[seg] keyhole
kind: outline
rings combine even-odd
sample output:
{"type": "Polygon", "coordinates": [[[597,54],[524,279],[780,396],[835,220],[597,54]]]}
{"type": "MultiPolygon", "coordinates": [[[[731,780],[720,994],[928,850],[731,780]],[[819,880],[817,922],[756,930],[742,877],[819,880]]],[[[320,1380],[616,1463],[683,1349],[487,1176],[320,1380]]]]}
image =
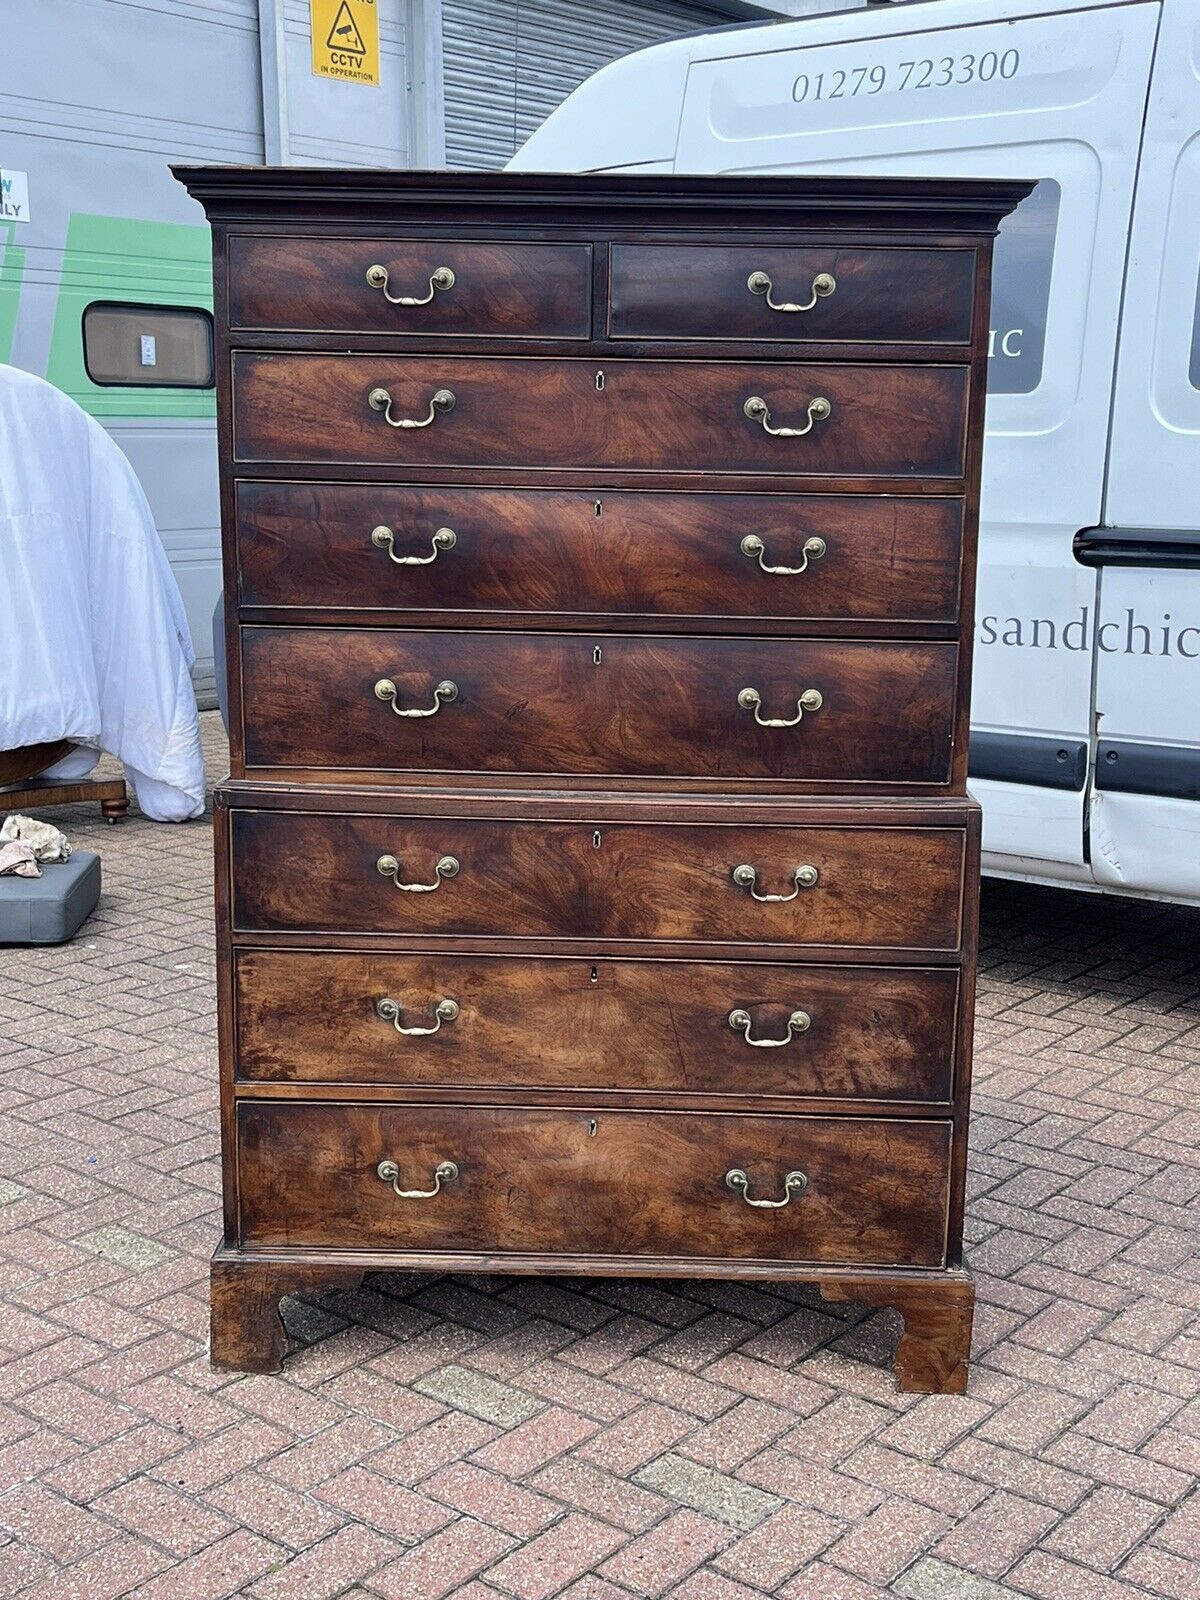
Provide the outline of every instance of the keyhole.
{"type": "Polygon", "coordinates": [[[602,503],[598,498],[594,503],[594,513],[597,518],[601,517],[603,513],[602,503]]]}
{"type": "Polygon", "coordinates": [[[588,1124],[588,1131],[589,1137],[595,1137],[598,1129],[598,1122],[594,1119],[589,1119],[588,1124]]]}
{"type": "Polygon", "coordinates": [[[598,850],[601,846],[601,840],[602,838],[600,830],[593,831],[592,840],[593,848],[598,850]]]}
{"type": "Polygon", "coordinates": [[[598,971],[597,967],[593,965],[590,969],[590,983],[598,983],[598,971]]]}
{"type": "Polygon", "coordinates": [[[598,392],[603,392],[605,385],[605,375],[602,370],[596,372],[595,379],[595,387],[598,392]]]}
{"type": "Polygon", "coordinates": [[[600,646],[595,646],[593,652],[593,664],[597,665],[601,664],[602,658],[602,651],[600,646]]]}

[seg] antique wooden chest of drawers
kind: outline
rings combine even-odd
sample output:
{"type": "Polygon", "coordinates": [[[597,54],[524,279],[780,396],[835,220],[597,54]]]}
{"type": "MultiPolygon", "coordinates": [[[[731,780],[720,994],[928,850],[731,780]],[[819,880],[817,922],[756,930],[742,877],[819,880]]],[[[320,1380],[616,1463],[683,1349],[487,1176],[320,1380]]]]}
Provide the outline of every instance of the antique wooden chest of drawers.
{"type": "Polygon", "coordinates": [[[992,236],[1027,185],[959,181],[629,178],[182,169],[213,223],[232,774],[216,798],[225,1236],[213,1265],[213,1361],[267,1371],[282,1358],[279,1296],[380,1268],[796,1279],[904,1314],[896,1369],[905,1388],[955,1390],[965,1383],[973,1294],[961,1258],[980,824],[965,787],[970,644],[992,236]]]}

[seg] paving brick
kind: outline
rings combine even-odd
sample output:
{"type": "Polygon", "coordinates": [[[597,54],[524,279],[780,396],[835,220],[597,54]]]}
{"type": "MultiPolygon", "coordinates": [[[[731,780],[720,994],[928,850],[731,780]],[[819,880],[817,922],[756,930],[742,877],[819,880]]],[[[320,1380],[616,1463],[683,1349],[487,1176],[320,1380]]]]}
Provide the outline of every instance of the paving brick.
{"type": "Polygon", "coordinates": [[[222,1600],[243,1593],[246,1585],[260,1575],[280,1567],[287,1554],[279,1546],[243,1531],[238,1531],[170,1569],[151,1581],[131,1591],[131,1600],[222,1600]]]}
{"type": "Polygon", "coordinates": [[[1044,1548],[1102,1572],[1111,1572],[1162,1517],[1162,1506],[1109,1487],[1099,1487],[1078,1509],[1060,1523],[1042,1542],[1044,1548]]]}
{"type": "Polygon", "coordinates": [[[463,1366],[452,1364],[414,1380],[414,1387],[424,1394],[443,1403],[501,1427],[511,1427],[537,1414],[543,1407],[542,1402],[527,1394],[463,1366]]]}
{"type": "Polygon", "coordinates": [[[523,1487],[467,1462],[455,1462],[422,1483],[422,1494],[453,1508],[457,1511],[487,1522],[521,1539],[531,1539],[562,1514],[562,1504],[527,1487],[523,1487]]]}
{"type": "Polygon", "coordinates": [[[954,1527],[936,1546],[937,1558],[995,1579],[1001,1576],[1042,1539],[1060,1520],[1058,1512],[1040,1503],[1022,1499],[1005,1491],[998,1491],[954,1527]]]}
{"type": "Polygon", "coordinates": [[[333,1596],[343,1594],[349,1582],[362,1579],[375,1572],[397,1551],[397,1543],[372,1529],[359,1526],[345,1526],[302,1553],[293,1555],[275,1570],[254,1582],[247,1592],[258,1600],[329,1600],[333,1596]]]}
{"type": "Polygon", "coordinates": [[[733,1538],[732,1531],[727,1526],[689,1510],[682,1509],[630,1543],[599,1569],[602,1575],[628,1587],[638,1595],[653,1597],[661,1595],[715,1554],[733,1538]]]}
{"type": "Polygon", "coordinates": [[[817,1561],[779,1588],[778,1594],[785,1600],[881,1600],[885,1593],[883,1588],[822,1561],[817,1561]]]}
{"type": "Polygon", "coordinates": [[[547,1531],[541,1533],[488,1570],[488,1579],[523,1600],[546,1600],[609,1556],[626,1542],[626,1535],[595,1519],[581,1514],[570,1514],[547,1531]]]}
{"type": "Polygon", "coordinates": [[[169,1486],[150,1477],[141,1477],[121,1484],[93,1502],[93,1507],[132,1533],[161,1546],[179,1557],[190,1556],[234,1531],[234,1525],[227,1516],[169,1486]]]}
{"type": "Polygon", "coordinates": [[[116,1537],[121,1529],[97,1511],[86,1510],[51,1492],[39,1483],[28,1483],[16,1487],[0,1498],[0,1524],[21,1541],[64,1565],[74,1562],[116,1537]]]}
{"type": "Polygon", "coordinates": [[[736,1542],[715,1559],[714,1566],[728,1576],[770,1593],[801,1567],[809,1563],[843,1533],[842,1525],[808,1508],[791,1505],[782,1508],[736,1542]]]}
{"type": "MultiPolygon", "coordinates": [[[[340,1600],[524,1600],[498,1573],[562,1600],[617,1600],[660,1591],[674,1600],[1137,1600],[1193,1600],[1200,1547],[1194,1485],[1200,1474],[1200,1292],[1196,1287],[1200,1054],[1200,914],[1178,908],[986,882],[967,1227],[979,1295],[969,1396],[898,1396],[889,1370],[897,1317],[824,1301],[810,1284],[372,1274],[360,1288],[286,1298],[282,1314],[297,1348],[284,1374],[239,1380],[210,1372],[205,1357],[208,1254],[219,1227],[209,825],[103,827],[92,807],[57,814],[75,841],[104,850],[107,894],[79,940],[51,952],[7,951],[0,1017],[0,1482],[14,1537],[0,1547],[0,1595],[175,1600],[338,1595],[340,1600]]],[[[211,770],[225,760],[217,719],[203,718],[211,770]]]]}
{"type": "Polygon", "coordinates": [[[354,1466],[321,1485],[316,1494],[322,1503],[353,1519],[406,1544],[418,1542],[451,1521],[451,1513],[426,1496],[403,1487],[365,1468],[354,1466]]]}
{"type": "Polygon", "coordinates": [[[671,1508],[671,1502],[662,1495],[639,1486],[576,1457],[564,1457],[552,1463],[530,1481],[533,1487],[566,1504],[592,1514],[631,1533],[642,1532],[665,1515],[671,1508]]]}
{"type": "Polygon", "coordinates": [[[731,1469],[770,1445],[794,1424],[794,1416],[784,1409],[751,1399],[744,1399],[724,1411],[716,1420],[696,1430],[679,1445],[679,1453],[707,1465],[722,1469],[731,1469]]]}
{"type": "Polygon", "coordinates": [[[1156,1541],[1172,1552],[1200,1562],[1200,1490],[1191,1495],[1187,1502],[1170,1515],[1156,1532],[1156,1541]]]}
{"type": "Polygon", "coordinates": [[[249,1469],[238,1474],[206,1493],[207,1503],[235,1518],[252,1531],[273,1539],[297,1551],[315,1544],[342,1524],[342,1517],[330,1509],[317,1503],[312,1497],[284,1487],[249,1469]]]}
{"type": "Polygon", "coordinates": [[[744,1530],[754,1527],[772,1512],[781,1508],[779,1498],[739,1479],[713,1470],[674,1453],[668,1453],[634,1473],[637,1482],[699,1512],[744,1530]]]}
{"type": "Polygon", "coordinates": [[[827,1552],[827,1558],[833,1564],[861,1578],[874,1582],[889,1582],[917,1557],[925,1552],[937,1537],[949,1527],[949,1518],[914,1503],[893,1499],[873,1513],[827,1552]]]}
{"type": "Polygon", "coordinates": [[[693,1431],[696,1421],[691,1417],[667,1407],[652,1403],[642,1406],[592,1439],[580,1452],[586,1458],[611,1471],[627,1474],[666,1450],[693,1431]]]}
{"type": "Polygon", "coordinates": [[[561,1408],[554,1407],[545,1410],[475,1451],[472,1457],[476,1464],[512,1477],[522,1477],[597,1433],[597,1424],[561,1408]]]}
{"type": "Polygon", "coordinates": [[[891,1591],[905,1600],[1018,1600],[1017,1591],[932,1557],[922,1557],[894,1581],[891,1591]]]}
{"type": "Polygon", "coordinates": [[[495,1529],[468,1518],[461,1518],[374,1574],[365,1586],[388,1600],[440,1600],[507,1553],[515,1541],[495,1529]]]}

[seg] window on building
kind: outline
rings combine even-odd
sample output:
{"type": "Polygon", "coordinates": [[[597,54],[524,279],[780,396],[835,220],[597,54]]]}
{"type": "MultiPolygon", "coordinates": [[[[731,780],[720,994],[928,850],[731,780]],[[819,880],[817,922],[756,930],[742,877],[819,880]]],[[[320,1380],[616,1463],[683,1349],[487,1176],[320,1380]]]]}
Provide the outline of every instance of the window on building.
{"type": "Polygon", "coordinates": [[[1030,195],[1002,222],[994,251],[988,379],[989,391],[1005,393],[1028,393],[1036,389],[1041,380],[1046,332],[1051,273],[1061,194],[1060,184],[1049,179],[1040,181],[1030,195]]]}
{"type": "Polygon", "coordinates": [[[83,311],[82,328],[85,370],[93,383],[106,386],[210,388],[214,385],[213,319],[208,311],[199,308],[94,302],[83,311]]]}

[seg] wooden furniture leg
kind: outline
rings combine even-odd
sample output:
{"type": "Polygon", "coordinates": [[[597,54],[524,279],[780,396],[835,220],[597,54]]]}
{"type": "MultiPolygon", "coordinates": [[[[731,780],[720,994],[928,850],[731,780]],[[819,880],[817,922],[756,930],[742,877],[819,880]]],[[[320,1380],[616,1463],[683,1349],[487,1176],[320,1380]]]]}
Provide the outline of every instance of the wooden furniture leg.
{"type": "Polygon", "coordinates": [[[127,793],[122,799],[106,799],[101,801],[101,812],[105,821],[112,824],[125,820],[129,807],[129,803],[127,793]]]}
{"type": "Polygon", "coordinates": [[[966,1392],[974,1305],[974,1285],[966,1273],[936,1281],[913,1282],[895,1278],[847,1279],[820,1283],[821,1293],[829,1301],[856,1302],[898,1310],[906,1323],[895,1353],[894,1368],[900,1392],[958,1394],[966,1392]]]}
{"type": "Polygon", "coordinates": [[[241,1372],[272,1373],[281,1370],[287,1338],[280,1314],[280,1300],[284,1295],[338,1285],[352,1289],[362,1282],[363,1272],[354,1268],[310,1266],[214,1259],[211,1266],[211,1327],[210,1358],[213,1368],[241,1372]]]}

